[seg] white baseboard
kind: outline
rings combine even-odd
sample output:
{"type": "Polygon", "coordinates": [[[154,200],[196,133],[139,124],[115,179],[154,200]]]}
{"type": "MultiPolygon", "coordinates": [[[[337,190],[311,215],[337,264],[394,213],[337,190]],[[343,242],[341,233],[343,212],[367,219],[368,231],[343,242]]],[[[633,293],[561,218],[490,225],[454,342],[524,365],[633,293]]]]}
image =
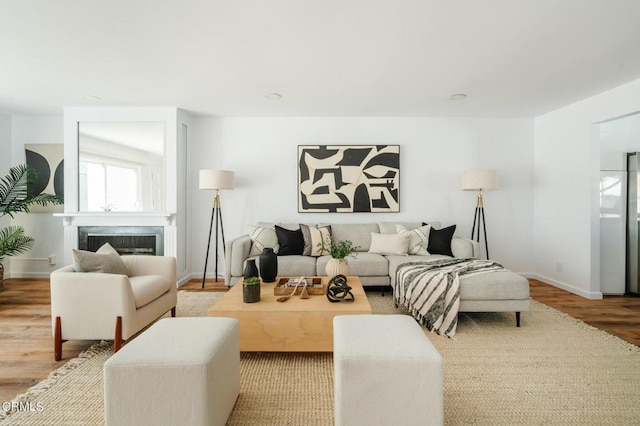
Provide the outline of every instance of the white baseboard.
{"type": "Polygon", "coordinates": [[[5,279],[10,278],[17,278],[15,279],[24,278],[49,278],[50,276],[50,272],[25,272],[11,273],[7,274],[5,269],[5,279]]]}
{"type": "Polygon", "coordinates": [[[556,287],[586,298],[596,300],[603,299],[603,294],[600,292],[590,292],[580,288],[575,287],[569,284],[561,282],[545,276],[538,274],[533,273],[529,273],[523,276],[527,278],[537,279],[538,280],[556,287]]]}

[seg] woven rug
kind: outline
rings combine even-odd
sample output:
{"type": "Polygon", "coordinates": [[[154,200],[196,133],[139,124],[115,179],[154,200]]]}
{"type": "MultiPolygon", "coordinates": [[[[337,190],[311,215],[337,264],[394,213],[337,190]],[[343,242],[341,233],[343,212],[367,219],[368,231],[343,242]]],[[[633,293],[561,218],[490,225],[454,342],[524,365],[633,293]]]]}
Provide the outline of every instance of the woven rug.
{"type": "MultiPolygon", "coordinates": [[[[537,424],[586,425],[640,425],[640,349],[619,339],[539,303],[533,302],[531,311],[522,313],[522,326],[516,329],[514,313],[461,314],[456,337],[452,339],[426,333],[445,359],[445,424],[514,425],[537,424]]],[[[329,425],[333,423],[332,355],[328,354],[245,353],[241,355],[241,393],[228,425],[329,425]]],[[[55,372],[51,376],[15,400],[30,405],[33,411],[12,412],[0,421],[0,425],[103,425],[102,365],[111,354],[111,344],[99,343],[55,372]]],[[[221,293],[179,292],[178,313],[185,316],[206,315],[206,310],[221,293]]],[[[392,306],[392,297],[373,294],[369,297],[374,313],[399,313],[392,306]]],[[[373,403],[385,403],[376,399],[375,388],[370,390],[373,403]]]]}

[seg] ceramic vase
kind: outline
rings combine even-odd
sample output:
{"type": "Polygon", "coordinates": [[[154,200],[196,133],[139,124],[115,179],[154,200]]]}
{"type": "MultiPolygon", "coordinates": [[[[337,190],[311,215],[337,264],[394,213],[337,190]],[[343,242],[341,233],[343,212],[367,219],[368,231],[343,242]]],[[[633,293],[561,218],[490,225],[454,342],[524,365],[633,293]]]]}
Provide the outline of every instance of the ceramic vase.
{"type": "Polygon", "coordinates": [[[343,258],[344,259],[339,259],[331,258],[328,262],[326,268],[326,272],[328,277],[333,277],[337,275],[343,275],[348,276],[350,272],[350,268],[347,260],[343,258]]]}
{"type": "Polygon", "coordinates": [[[264,282],[274,282],[276,278],[277,274],[277,256],[274,252],[272,248],[265,248],[259,258],[259,264],[260,276],[264,282]]]}
{"type": "Polygon", "coordinates": [[[247,259],[245,267],[243,273],[243,278],[246,279],[252,277],[259,277],[258,269],[255,262],[255,259],[247,259]]]}

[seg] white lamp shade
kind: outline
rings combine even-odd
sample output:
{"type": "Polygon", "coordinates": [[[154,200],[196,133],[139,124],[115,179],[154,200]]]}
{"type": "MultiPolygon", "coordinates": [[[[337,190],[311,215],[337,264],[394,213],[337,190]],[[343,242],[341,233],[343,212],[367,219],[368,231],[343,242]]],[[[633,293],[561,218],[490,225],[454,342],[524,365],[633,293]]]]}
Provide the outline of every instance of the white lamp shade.
{"type": "Polygon", "coordinates": [[[462,180],[462,189],[466,191],[482,191],[498,189],[498,178],[496,170],[468,170],[463,173],[462,180]]]}
{"type": "Polygon", "coordinates": [[[234,172],[226,170],[199,170],[199,189],[208,190],[234,189],[234,172]]]}

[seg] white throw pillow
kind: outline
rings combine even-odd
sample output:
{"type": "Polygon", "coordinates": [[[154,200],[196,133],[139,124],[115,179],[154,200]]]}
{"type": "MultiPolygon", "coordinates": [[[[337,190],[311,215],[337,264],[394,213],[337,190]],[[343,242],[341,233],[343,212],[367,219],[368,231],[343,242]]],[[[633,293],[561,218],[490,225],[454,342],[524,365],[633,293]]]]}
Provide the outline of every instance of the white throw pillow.
{"type": "Polygon", "coordinates": [[[304,244],[303,255],[306,255],[316,257],[330,254],[331,240],[331,230],[329,226],[322,226],[318,227],[299,224],[303,234],[304,244]]]}
{"type": "Polygon", "coordinates": [[[74,268],[78,272],[98,272],[125,275],[128,275],[128,269],[118,253],[109,243],[106,243],[95,252],[73,249],[74,268]]]}
{"type": "Polygon", "coordinates": [[[408,253],[415,255],[430,255],[427,249],[429,240],[429,235],[431,227],[429,224],[415,229],[409,229],[402,225],[398,224],[396,227],[398,234],[408,234],[409,238],[408,253]]]}
{"type": "Polygon", "coordinates": [[[410,238],[408,234],[385,234],[375,233],[371,232],[371,245],[369,251],[371,253],[386,255],[407,255],[408,247],[410,238]]]}
{"type": "Polygon", "coordinates": [[[264,226],[259,226],[249,225],[249,235],[252,242],[251,250],[249,256],[254,256],[259,255],[263,252],[264,248],[273,248],[274,252],[278,254],[279,246],[277,236],[274,225],[264,226]]]}

